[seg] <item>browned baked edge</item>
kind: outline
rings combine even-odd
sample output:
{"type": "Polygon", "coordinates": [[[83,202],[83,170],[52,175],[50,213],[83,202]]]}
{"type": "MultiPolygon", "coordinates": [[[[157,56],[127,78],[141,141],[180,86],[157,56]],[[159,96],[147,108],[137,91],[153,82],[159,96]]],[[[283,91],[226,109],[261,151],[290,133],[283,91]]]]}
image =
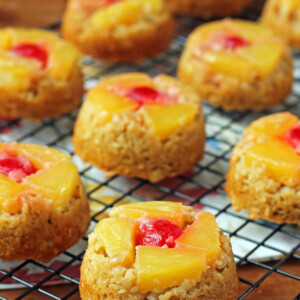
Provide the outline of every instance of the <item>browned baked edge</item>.
{"type": "Polygon", "coordinates": [[[80,178],[78,184],[71,199],[63,209],[59,209],[51,202],[46,201],[33,195],[29,195],[27,201],[23,203],[21,214],[12,215],[2,212],[0,215],[0,259],[8,261],[13,260],[22,260],[31,259],[45,262],[49,261],[79,241],[84,235],[89,226],[90,222],[89,205],[85,190],[80,178]]]}

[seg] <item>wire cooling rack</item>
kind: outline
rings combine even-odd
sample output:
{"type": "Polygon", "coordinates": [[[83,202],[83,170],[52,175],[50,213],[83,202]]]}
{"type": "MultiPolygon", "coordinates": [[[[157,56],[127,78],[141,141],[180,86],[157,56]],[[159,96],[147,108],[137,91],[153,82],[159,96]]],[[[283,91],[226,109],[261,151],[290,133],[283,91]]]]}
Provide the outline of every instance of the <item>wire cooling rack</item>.
{"type": "MultiPolygon", "coordinates": [[[[246,212],[234,212],[224,190],[225,176],[232,148],[240,137],[245,127],[255,119],[266,114],[282,111],[290,111],[300,117],[300,55],[295,53],[295,82],[293,91],[287,101],[271,110],[258,113],[249,111],[241,113],[229,113],[213,108],[207,104],[203,103],[206,121],[207,140],[204,159],[186,174],[154,184],[138,179],[126,179],[120,176],[106,178],[101,171],[81,161],[73,152],[71,137],[77,112],[65,115],[59,118],[45,120],[40,123],[34,123],[24,120],[10,120],[0,119],[0,140],[33,143],[52,146],[70,154],[77,165],[88,192],[91,209],[92,221],[91,230],[99,220],[107,215],[107,211],[115,205],[136,201],[145,201],[149,199],[162,199],[172,201],[180,201],[187,205],[192,205],[196,208],[209,211],[216,215],[217,221],[224,232],[230,236],[237,265],[239,267],[240,283],[239,299],[256,299],[258,287],[273,279],[279,282],[282,277],[289,281],[288,288],[295,290],[295,299],[300,299],[300,278],[299,274],[300,264],[300,228],[295,225],[280,225],[260,220],[249,220],[246,212]],[[256,266],[255,273],[243,272],[243,264],[256,266]],[[286,269],[286,262],[293,268],[286,269]]],[[[4,295],[3,289],[13,289],[22,288],[16,299],[79,299],[78,285],[79,281],[79,268],[87,243],[87,234],[81,241],[48,264],[44,264],[31,260],[19,262],[0,262],[0,299],[14,299],[4,295]],[[70,283],[58,292],[50,286],[58,283],[70,283]]],[[[175,76],[178,58],[181,54],[186,37],[190,30],[204,21],[184,18],[178,18],[180,25],[177,37],[167,53],[151,60],[147,60],[141,64],[102,65],[88,58],[83,62],[86,78],[86,88],[93,86],[100,77],[111,74],[135,71],[147,72],[152,76],[163,72],[175,76]]],[[[264,1],[256,0],[251,8],[242,17],[246,19],[255,20],[264,1]]],[[[282,292],[276,299],[286,299],[283,285],[282,292]]],[[[60,27],[58,23],[50,28],[60,27]]]]}

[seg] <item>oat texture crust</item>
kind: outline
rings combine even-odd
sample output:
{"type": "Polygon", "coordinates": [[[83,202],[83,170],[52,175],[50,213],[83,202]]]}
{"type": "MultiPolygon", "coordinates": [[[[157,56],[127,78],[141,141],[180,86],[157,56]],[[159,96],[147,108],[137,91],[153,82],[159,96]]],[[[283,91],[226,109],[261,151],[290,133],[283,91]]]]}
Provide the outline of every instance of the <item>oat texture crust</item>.
{"type": "Polygon", "coordinates": [[[226,300],[233,300],[237,298],[238,280],[235,263],[232,252],[229,237],[220,232],[221,253],[219,257],[212,267],[203,273],[199,281],[186,279],[180,286],[158,290],[146,293],[140,293],[136,287],[137,275],[135,268],[127,268],[116,264],[115,260],[106,256],[101,247],[101,241],[95,232],[89,236],[89,243],[81,268],[80,293],[82,299],[97,300],[140,300],[144,299],[153,300],[195,300],[204,299],[217,300],[221,299],[226,300]]]}
{"type": "Polygon", "coordinates": [[[0,87],[0,115],[8,117],[13,119],[18,118],[24,118],[37,121],[47,118],[54,117],[73,111],[77,108],[81,100],[83,93],[83,77],[79,66],[75,66],[69,76],[66,80],[57,80],[52,77],[45,76],[41,78],[38,77],[26,91],[15,91],[0,87]]]}
{"type": "Polygon", "coordinates": [[[271,73],[265,76],[261,76],[254,71],[249,80],[243,80],[236,77],[219,74],[213,74],[201,60],[194,56],[193,49],[187,46],[180,59],[178,69],[178,76],[184,83],[189,84],[195,88],[200,96],[214,107],[221,108],[227,111],[243,111],[249,109],[257,111],[267,109],[284,101],[291,91],[293,80],[293,64],[291,55],[288,48],[285,49],[279,63],[271,73]]]}
{"type": "Polygon", "coordinates": [[[250,219],[256,219],[260,218],[278,223],[295,223],[300,225],[300,186],[289,187],[270,177],[266,173],[263,166],[256,161],[252,162],[251,166],[245,165],[245,155],[247,151],[258,140],[250,137],[241,140],[234,148],[230,161],[229,169],[227,176],[226,190],[236,211],[243,209],[248,211],[250,219]]]}
{"type": "Polygon", "coordinates": [[[90,223],[89,208],[87,197],[84,187],[80,178],[73,195],[68,202],[63,208],[59,208],[54,205],[52,201],[41,199],[34,195],[28,195],[22,206],[22,211],[17,214],[10,214],[4,211],[0,215],[0,259],[8,261],[13,260],[24,260],[29,259],[47,262],[78,242],[79,239],[83,237],[90,223]]]}

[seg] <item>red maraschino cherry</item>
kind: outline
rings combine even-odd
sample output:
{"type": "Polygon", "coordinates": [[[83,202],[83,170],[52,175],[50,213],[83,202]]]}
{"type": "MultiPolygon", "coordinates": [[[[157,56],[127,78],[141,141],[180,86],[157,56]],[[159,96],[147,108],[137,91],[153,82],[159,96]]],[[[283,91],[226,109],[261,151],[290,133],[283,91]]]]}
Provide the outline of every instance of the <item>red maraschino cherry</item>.
{"type": "Polygon", "coordinates": [[[225,36],[218,36],[216,39],[216,43],[218,43],[223,49],[234,50],[238,49],[239,48],[249,46],[250,44],[249,42],[241,37],[232,35],[233,36],[229,36],[223,35],[225,36]]]}
{"type": "Polygon", "coordinates": [[[296,124],[293,128],[286,132],[284,136],[283,137],[295,150],[299,155],[300,153],[300,124],[296,124]]]}
{"type": "Polygon", "coordinates": [[[21,182],[23,178],[30,175],[35,173],[38,169],[32,164],[28,158],[22,155],[20,156],[10,156],[5,153],[6,152],[2,152],[1,154],[0,152],[0,173],[18,182],[21,182]]]}
{"type": "Polygon", "coordinates": [[[40,45],[28,43],[22,43],[24,44],[20,44],[11,49],[11,51],[19,56],[23,57],[32,58],[37,60],[40,61],[42,68],[45,68],[47,65],[48,58],[48,54],[46,50],[42,47],[40,45]]]}
{"type": "Polygon", "coordinates": [[[152,218],[153,219],[146,219],[141,222],[139,228],[139,232],[136,238],[136,245],[148,245],[161,247],[166,246],[170,248],[175,248],[175,241],[183,232],[177,225],[168,221],[169,220],[152,218]]]}

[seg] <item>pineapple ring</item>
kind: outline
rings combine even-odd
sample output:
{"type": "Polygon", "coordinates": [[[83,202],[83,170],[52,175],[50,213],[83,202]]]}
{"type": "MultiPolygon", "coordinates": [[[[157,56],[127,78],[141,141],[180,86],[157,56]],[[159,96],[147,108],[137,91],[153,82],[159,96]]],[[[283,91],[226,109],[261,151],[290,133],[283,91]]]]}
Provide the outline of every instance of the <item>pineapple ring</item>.
{"type": "Polygon", "coordinates": [[[198,17],[202,18],[207,19],[218,17],[226,17],[241,14],[245,9],[251,2],[251,0],[204,0],[198,1],[200,0],[166,0],[172,12],[183,15],[198,17]]]}
{"type": "Polygon", "coordinates": [[[57,33],[36,29],[9,28],[0,29],[0,90],[1,94],[0,101],[0,114],[12,118],[17,118],[22,117],[30,119],[39,120],[60,115],[74,110],[78,105],[83,94],[83,78],[78,63],[80,56],[79,51],[71,44],[62,40],[57,33]]]}
{"type": "Polygon", "coordinates": [[[201,104],[198,98],[190,88],[186,87],[178,81],[166,75],[160,75],[152,78],[142,73],[130,73],[110,77],[99,82],[97,86],[90,90],[78,116],[75,126],[73,139],[75,152],[84,160],[108,172],[131,177],[140,177],[154,182],[169,177],[186,172],[202,157],[205,137],[204,128],[204,119],[201,104]],[[88,119],[90,126],[85,126],[88,119]]]}
{"type": "Polygon", "coordinates": [[[89,237],[89,242],[87,250],[84,256],[81,269],[80,292],[82,299],[105,299],[109,297],[113,299],[145,299],[146,297],[156,299],[166,297],[180,299],[198,299],[199,295],[204,295],[209,299],[221,298],[236,299],[238,286],[236,269],[229,238],[223,235],[216,222],[214,216],[206,212],[197,212],[192,207],[184,206],[180,203],[161,201],[148,201],[129,204],[113,208],[110,213],[110,217],[99,222],[94,231],[89,237]],[[184,230],[183,234],[175,240],[176,248],[161,247],[136,244],[139,231],[138,226],[148,218],[162,218],[166,220],[172,220],[181,225],[184,230]],[[221,281],[214,282],[215,274],[221,274],[221,281]],[[204,283],[210,280],[209,286],[204,283]]]}
{"type": "Polygon", "coordinates": [[[71,161],[70,156],[52,148],[32,144],[0,143],[0,152],[14,159],[5,164],[0,160],[0,208],[0,259],[7,260],[13,260],[34,259],[42,261],[48,261],[76,243],[84,234],[90,223],[88,200],[76,167],[71,161]],[[16,170],[20,169],[16,162],[22,158],[27,165],[27,176],[18,177],[18,182],[3,174],[9,168],[13,169],[12,161],[16,166],[16,170]],[[78,219],[80,222],[73,221],[78,219]]]}
{"type": "Polygon", "coordinates": [[[278,35],[288,42],[289,45],[294,48],[300,50],[300,33],[299,29],[300,25],[300,2],[296,0],[268,0],[264,8],[262,15],[261,22],[267,26],[273,29],[276,33],[278,35]]]}
{"type": "Polygon", "coordinates": [[[249,109],[260,110],[268,108],[285,100],[286,96],[290,93],[293,81],[293,70],[291,53],[285,43],[276,37],[270,29],[264,26],[248,21],[226,19],[205,24],[195,29],[189,37],[178,65],[178,77],[185,83],[192,85],[201,97],[214,106],[229,110],[245,110],[249,109]]]}
{"type": "Polygon", "coordinates": [[[235,147],[230,162],[229,170],[227,176],[226,190],[233,205],[236,210],[244,209],[248,211],[251,219],[255,219],[260,218],[279,223],[295,223],[300,224],[300,210],[299,206],[300,182],[300,166],[299,143],[300,139],[299,132],[299,119],[294,115],[287,112],[283,112],[260,118],[252,123],[244,132],[244,137],[235,147]]]}
{"type": "Polygon", "coordinates": [[[175,23],[170,13],[166,8],[163,0],[125,0],[113,1],[101,0],[97,1],[93,0],[69,0],[64,16],[62,30],[64,37],[78,46],[84,53],[100,59],[117,62],[138,61],[154,56],[166,50],[172,40],[175,27],[175,23]]]}

